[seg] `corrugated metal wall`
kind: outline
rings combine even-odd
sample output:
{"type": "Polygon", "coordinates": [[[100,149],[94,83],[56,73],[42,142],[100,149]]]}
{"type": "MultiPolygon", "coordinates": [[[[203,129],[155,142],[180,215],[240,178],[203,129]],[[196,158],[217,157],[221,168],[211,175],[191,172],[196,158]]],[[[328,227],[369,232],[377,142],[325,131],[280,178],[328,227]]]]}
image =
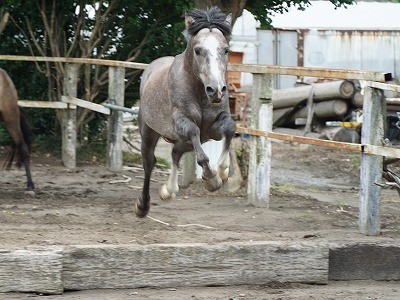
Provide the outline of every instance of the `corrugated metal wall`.
{"type": "MultiPolygon", "coordinates": [[[[258,38],[260,42],[258,50],[258,62],[262,64],[292,65],[312,67],[320,67],[346,69],[379,71],[384,72],[391,72],[395,78],[400,79],[400,31],[360,30],[323,30],[319,29],[301,30],[296,31],[292,30],[274,29],[275,30],[258,30],[258,38]]],[[[276,88],[284,88],[294,86],[295,77],[282,77],[277,79],[276,84],[276,88]]]]}

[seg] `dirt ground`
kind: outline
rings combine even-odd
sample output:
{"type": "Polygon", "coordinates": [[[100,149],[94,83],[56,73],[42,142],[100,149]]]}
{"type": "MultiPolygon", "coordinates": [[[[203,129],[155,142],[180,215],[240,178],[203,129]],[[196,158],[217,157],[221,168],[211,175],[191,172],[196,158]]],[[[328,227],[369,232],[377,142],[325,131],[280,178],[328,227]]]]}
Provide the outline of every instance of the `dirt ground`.
{"type": "MultiPolygon", "coordinates": [[[[337,241],[350,240],[380,240],[397,239],[400,235],[400,197],[395,190],[382,190],[381,207],[381,235],[377,237],[367,237],[359,233],[357,224],[359,181],[359,154],[343,151],[283,142],[273,142],[272,185],[269,210],[248,205],[245,188],[233,193],[222,191],[210,193],[203,188],[201,182],[196,182],[186,189],[182,189],[173,202],[162,202],[158,197],[157,190],[159,185],[167,180],[166,171],[156,170],[151,187],[152,202],[149,217],[142,219],[135,217],[133,209],[134,200],[138,196],[143,174],[140,167],[127,168],[120,174],[110,172],[102,165],[80,162],[75,169],[68,170],[62,167],[60,159],[49,155],[32,155],[32,173],[36,186],[36,196],[25,195],[25,174],[23,170],[0,171],[0,235],[2,249],[19,249],[29,245],[104,244],[135,244],[203,242],[210,243],[240,241],[285,240],[302,240],[307,239],[337,241]]],[[[173,288],[169,290],[145,289],[129,291],[114,291],[117,296],[110,295],[106,298],[86,296],[91,292],[68,293],[61,296],[50,296],[45,299],[161,299],[167,292],[171,294],[170,299],[395,299],[379,294],[380,288],[371,289],[369,297],[368,288],[376,284],[391,295],[400,295],[400,288],[394,283],[381,283],[357,282],[352,289],[344,283],[330,283],[326,286],[288,285],[275,287],[230,287],[201,289],[173,288]]],[[[25,299],[26,294],[0,294],[0,299],[25,299]]],[[[4,156],[5,149],[0,147],[0,156],[4,156]]]]}

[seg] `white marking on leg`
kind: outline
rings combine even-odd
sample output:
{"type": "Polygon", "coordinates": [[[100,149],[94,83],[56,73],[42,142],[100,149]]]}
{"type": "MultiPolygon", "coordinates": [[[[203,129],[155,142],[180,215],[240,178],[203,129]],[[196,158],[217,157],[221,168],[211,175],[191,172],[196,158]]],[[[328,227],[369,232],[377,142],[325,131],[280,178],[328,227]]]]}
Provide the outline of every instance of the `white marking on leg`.
{"type": "Polygon", "coordinates": [[[179,170],[177,165],[173,164],[171,170],[168,180],[167,184],[167,188],[170,193],[176,193],[179,191],[178,180],[178,174],[179,170]]]}
{"type": "Polygon", "coordinates": [[[170,173],[167,183],[162,185],[159,191],[159,195],[162,200],[169,201],[174,199],[176,195],[176,194],[179,190],[178,181],[178,171],[179,171],[177,166],[173,164],[170,173]]]}
{"type": "Polygon", "coordinates": [[[224,148],[219,158],[218,163],[218,174],[221,178],[223,182],[224,181],[228,178],[229,172],[230,161],[229,148],[227,151],[224,146],[224,148]]]}

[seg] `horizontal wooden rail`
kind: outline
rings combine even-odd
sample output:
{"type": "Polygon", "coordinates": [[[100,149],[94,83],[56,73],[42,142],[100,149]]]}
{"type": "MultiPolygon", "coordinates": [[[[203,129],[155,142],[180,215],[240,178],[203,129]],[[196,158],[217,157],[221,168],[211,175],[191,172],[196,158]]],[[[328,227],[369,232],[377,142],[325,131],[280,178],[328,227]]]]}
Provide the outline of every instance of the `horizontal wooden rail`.
{"type": "Polygon", "coordinates": [[[102,105],[83,100],[75,97],[69,96],[62,96],[61,99],[63,103],[67,103],[82,107],[88,109],[98,112],[108,115],[110,115],[110,109],[105,107],[102,105]]]}
{"type": "Polygon", "coordinates": [[[81,58],[52,57],[30,56],[3,55],[0,55],[0,60],[28,61],[41,62],[57,62],[68,63],[87,64],[102,65],[112,67],[122,67],[138,69],[145,69],[148,65],[148,64],[132,62],[122,61],[109,60],[105,59],[81,58]]]}
{"type": "Polygon", "coordinates": [[[306,67],[288,66],[265,65],[251,64],[230,64],[228,67],[228,71],[235,71],[262,74],[287,75],[294,76],[305,76],[323,78],[348,79],[349,80],[362,80],[384,82],[392,80],[392,76],[391,73],[378,72],[359,70],[345,70],[339,69],[317,68],[306,67]]]}
{"type": "Polygon", "coordinates": [[[63,102],[53,101],[42,101],[24,100],[18,100],[18,104],[20,107],[24,107],[43,108],[61,109],[65,109],[68,108],[68,104],[63,102]]]}
{"type": "MultiPolygon", "coordinates": [[[[306,76],[324,78],[346,79],[353,80],[353,79],[370,81],[385,82],[393,79],[391,73],[378,72],[359,70],[344,70],[338,69],[316,68],[307,67],[287,66],[266,65],[250,64],[229,64],[228,71],[235,71],[259,74],[289,75],[296,76],[306,76]]],[[[131,62],[108,60],[104,59],[82,58],[48,57],[33,56],[0,55],[0,60],[32,61],[41,62],[58,62],[67,63],[90,64],[101,65],[115,67],[122,67],[140,69],[145,69],[147,64],[131,62]]]]}
{"type": "Polygon", "coordinates": [[[400,85],[388,84],[379,82],[365,81],[365,83],[366,85],[371,87],[380,89],[390,91],[396,92],[400,92],[400,85]]]}
{"type": "Polygon", "coordinates": [[[347,150],[355,152],[362,152],[366,154],[375,155],[386,156],[396,158],[400,158],[400,149],[383,146],[367,145],[325,140],[313,138],[292,135],[272,132],[268,132],[260,130],[242,127],[238,126],[236,131],[237,133],[248,134],[254,136],[258,136],[281,140],[287,141],[326,147],[347,150]]]}

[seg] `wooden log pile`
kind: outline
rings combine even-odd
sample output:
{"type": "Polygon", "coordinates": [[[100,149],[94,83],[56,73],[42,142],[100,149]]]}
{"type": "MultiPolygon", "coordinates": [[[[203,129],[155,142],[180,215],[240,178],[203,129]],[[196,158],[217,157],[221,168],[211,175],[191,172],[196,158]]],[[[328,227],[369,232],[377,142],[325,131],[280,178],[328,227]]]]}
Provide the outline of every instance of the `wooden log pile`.
{"type": "Polygon", "coordinates": [[[358,82],[346,80],[337,80],[327,82],[315,83],[311,85],[302,85],[286,89],[274,90],[272,94],[272,99],[274,111],[273,120],[276,131],[285,131],[280,127],[287,128],[291,128],[291,131],[298,131],[299,135],[311,135],[319,134],[319,138],[352,142],[359,138],[353,133],[349,134],[343,134],[344,129],[348,131],[348,128],[338,127],[326,127],[326,121],[351,121],[352,111],[362,108],[362,96],[360,92],[360,86],[358,82]]]}

